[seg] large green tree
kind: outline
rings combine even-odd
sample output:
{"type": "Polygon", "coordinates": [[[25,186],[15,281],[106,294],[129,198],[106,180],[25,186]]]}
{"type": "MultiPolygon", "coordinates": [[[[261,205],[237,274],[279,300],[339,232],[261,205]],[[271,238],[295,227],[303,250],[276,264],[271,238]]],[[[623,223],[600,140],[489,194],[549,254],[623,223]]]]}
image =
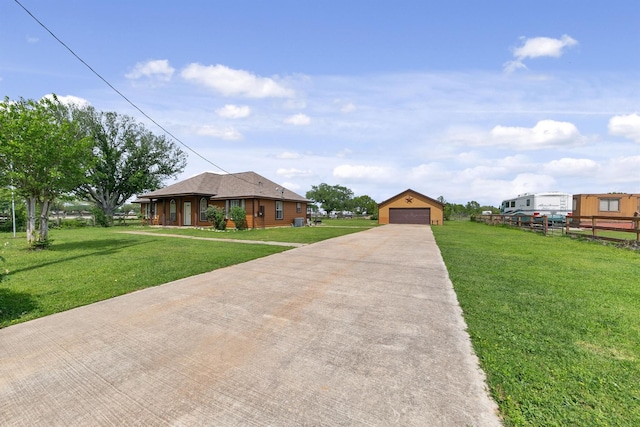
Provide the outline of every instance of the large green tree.
{"type": "Polygon", "coordinates": [[[368,215],[375,215],[378,210],[378,204],[370,196],[366,195],[362,195],[353,198],[350,202],[350,210],[355,213],[359,215],[367,214],[368,215]]]}
{"type": "Polygon", "coordinates": [[[335,211],[348,210],[350,206],[349,204],[353,196],[353,191],[343,186],[337,185],[332,186],[322,182],[319,186],[312,186],[312,189],[306,193],[306,198],[311,200],[316,203],[320,204],[323,210],[330,214],[335,211]]]}
{"type": "Polygon", "coordinates": [[[13,185],[17,194],[26,199],[27,211],[27,242],[32,246],[42,246],[48,243],[48,224],[49,210],[54,199],[77,188],[86,178],[86,172],[91,160],[91,146],[88,138],[82,136],[78,128],[78,124],[67,117],[65,108],[54,95],[52,98],[43,98],[38,101],[21,99],[12,102],[6,97],[0,105],[0,182],[2,186],[13,185]],[[36,231],[36,211],[40,212],[39,227],[36,231]]]}
{"type": "Polygon", "coordinates": [[[175,176],[184,170],[186,163],[186,155],[175,143],[163,135],[155,135],[132,117],[111,112],[98,112],[93,107],[76,108],[73,114],[74,120],[81,124],[81,128],[92,141],[95,160],[87,175],[89,179],[76,190],[77,195],[93,203],[103,214],[104,225],[112,224],[114,212],[134,195],[159,188],[164,180],[175,176]]]}

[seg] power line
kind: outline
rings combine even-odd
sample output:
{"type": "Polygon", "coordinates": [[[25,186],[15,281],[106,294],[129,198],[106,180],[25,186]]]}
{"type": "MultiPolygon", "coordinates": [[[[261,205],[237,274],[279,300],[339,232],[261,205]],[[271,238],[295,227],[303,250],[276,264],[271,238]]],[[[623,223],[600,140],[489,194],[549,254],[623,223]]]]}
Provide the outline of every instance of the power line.
{"type": "Polygon", "coordinates": [[[157,122],[115,87],[84,60],[72,49],[53,33],[50,29],[28,10],[25,6],[21,4],[19,0],[14,0],[20,7],[54,38],[58,42],[65,48],[78,60],[92,72],[96,76],[101,80],[121,97],[129,104],[159,128],[186,148],[206,162],[210,164],[221,171],[234,176],[237,178],[252,184],[253,183],[227,171],[203,156],[170,132],[157,122]]]}

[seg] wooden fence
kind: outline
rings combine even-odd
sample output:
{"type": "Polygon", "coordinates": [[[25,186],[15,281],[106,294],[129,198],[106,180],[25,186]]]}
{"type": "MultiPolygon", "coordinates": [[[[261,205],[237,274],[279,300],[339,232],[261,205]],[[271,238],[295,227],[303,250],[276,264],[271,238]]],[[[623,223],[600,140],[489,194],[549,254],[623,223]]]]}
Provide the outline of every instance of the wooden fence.
{"type": "Polygon", "coordinates": [[[475,221],[493,225],[501,224],[530,230],[543,233],[545,235],[556,233],[562,234],[564,229],[564,221],[557,221],[546,216],[540,216],[536,217],[532,216],[514,215],[509,215],[492,214],[488,215],[479,215],[475,216],[475,221]]]}
{"type": "Polygon", "coordinates": [[[632,238],[625,238],[603,235],[600,231],[610,231],[622,233],[634,233],[636,242],[640,242],[640,217],[636,216],[630,217],[598,216],[572,216],[565,226],[566,234],[571,235],[585,235],[585,231],[590,231],[589,236],[596,239],[615,241],[622,241],[635,240],[632,238]]]}
{"type": "Polygon", "coordinates": [[[555,221],[545,216],[537,217],[514,215],[506,215],[493,214],[489,215],[479,215],[475,217],[476,222],[483,222],[487,224],[502,224],[522,228],[530,229],[533,231],[541,232],[546,235],[558,232],[565,235],[585,236],[603,240],[614,241],[625,241],[634,240],[640,243],[640,217],[586,216],[573,216],[567,217],[567,221],[555,221]],[[610,235],[603,235],[601,231],[608,232],[632,233],[636,236],[629,235],[629,238],[617,237],[610,235]]]}

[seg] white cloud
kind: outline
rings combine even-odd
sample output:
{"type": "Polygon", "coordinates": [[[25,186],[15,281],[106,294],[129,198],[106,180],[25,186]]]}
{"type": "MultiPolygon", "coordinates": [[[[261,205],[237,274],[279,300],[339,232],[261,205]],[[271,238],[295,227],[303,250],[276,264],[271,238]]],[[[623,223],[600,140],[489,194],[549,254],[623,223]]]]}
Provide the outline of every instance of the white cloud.
{"type": "MultiPolygon", "coordinates": [[[[79,107],[85,107],[90,105],[90,102],[86,99],[70,95],[64,96],[56,95],[57,99],[63,104],[68,105],[75,105],[79,107]]],[[[49,94],[42,97],[53,100],[53,94],[49,94]]]]}
{"type": "Polygon", "coordinates": [[[435,178],[440,179],[444,176],[442,175],[447,173],[440,164],[436,163],[431,163],[427,164],[422,164],[418,166],[411,168],[409,172],[409,179],[416,181],[429,179],[433,179],[435,178]]]}
{"type": "Polygon", "coordinates": [[[293,90],[285,87],[272,78],[260,77],[243,70],[238,70],[232,69],[223,65],[214,65],[206,66],[196,63],[192,63],[182,70],[181,75],[185,80],[206,86],[220,93],[225,96],[241,96],[251,98],[285,97],[292,97],[294,94],[293,90]]]}
{"type": "Polygon", "coordinates": [[[310,124],[312,119],[308,116],[304,114],[300,113],[289,117],[284,120],[285,123],[294,125],[299,126],[305,126],[310,124]]]}
{"type": "Polygon", "coordinates": [[[37,37],[31,36],[27,36],[27,42],[30,44],[34,44],[39,42],[39,38],[37,37]]]}
{"type": "Polygon", "coordinates": [[[513,197],[519,194],[530,192],[555,191],[556,184],[556,180],[551,176],[545,174],[525,173],[517,175],[509,184],[512,196],[507,197],[513,197]]]}
{"type": "Polygon", "coordinates": [[[594,174],[598,173],[599,167],[595,160],[587,159],[563,158],[558,160],[554,160],[543,165],[542,170],[544,173],[555,176],[591,176],[594,174]]]}
{"type": "Polygon", "coordinates": [[[609,120],[608,129],[610,134],[625,137],[640,143],[640,115],[636,113],[632,114],[615,116],[609,120]]]}
{"type": "Polygon", "coordinates": [[[528,39],[524,39],[525,43],[521,47],[514,49],[514,56],[518,59],[533,58],[545,56],[554,57],[559,57],[563,54],[563,50],[567,47],[575,46],[578,42],[568,35],[564,35],[559,39],[544,37],[537,37],[528,39]]]}
{"type": "Polygon", "coordinates": [[[490,178],[502,175],[507,171],[505,167],[495,166],[483,166],[485,165],[467,168],[456,173],[454,179],[460,182],[471,182],[480,179],[490,179],[490,178]]]}
{"type": "Polygon", "coordinates": [[[353,152],[351,149],[347,148],[343,148],[343,149],[339,151],[336,155],[339,158],[344,158],[350,156],[353,152]]]}
{"type": "Polygon", "coordinates": [[[286,169],[284,168],[279,168],[276,172],[277,175],[287,177],[285,178],[304,177],[309,177],[313,175],[312,171],[310,170],[304,170],[293,168],[286,169]]]}
{"type": "Polygon", "coordinates": [[[612,186],[613,184],[626,183],[631,183],[630,190],[625,190],[630,192],[637,193],[638,183],[638,168],[640,164],[640,156],[623,156],[609,159],[606,165],[603,169],[603,173],[601,176],[609,185],[609,191],[614,191],[619,192],[624,191],[620,188],[616,188],[612,186]]]}
{"type": "Polygon", "coordinates": [[[342,104],[340,111],[343,113],[349,113],[354,111],[358,108],[352,103],[347,103],[343,105],[342,104]]]}
{"type": "Polygon", "coordinates": [[[301,157],[302,156],[298,153],[287,151],[286,151],[277,155],[276,157],[280,159],[297,159],[301,157]]]}
{"type": "Polygon", "coordinates": [[[501,145],[523,150],[532,150],[544,148],[575,145],[583,142],[584,138],[580,134],[575,125],[569,122],[563,122],[551,120],[540,120],[533,128],[517,127],[511,127],[498,125],[493,128],[490,133],[491,141],[488,141],[488,145],[501,145]]]}
{"type": "Polygon", "coordinates": [[[290,190],[295,192],[302,188],[299,184],[291,182],[284,182],[282,185],[286,188],[290,190]]]}
{"type": "Polygon", "coordinates": [[[216,110],[216,114],[222,117],[235,119],[248,117],[251,113],[251,110],[249,106],[239,106],[228,104],[223,107],[216,110]]]}
{"type": "Polygon", "coordinates": [[[520,68],[527,68],[523,61],[528,58],[551,57],[557,58],[563,55],[565,49],[579,44],[575,39],[565,34],[559,39],[546,37],[520,38],[525,41],[521,46],[514,49],[513,54],[515,59],[504,64],[506,72],[512,72],[520,68]]]}
{"type": "Polygon", "coordinates": [[[389,167],[376,166],[354,165],[344,164],[346,165],[339,165],[333,169],[333,176],[336,178],[348,180],[358,180],[363,179],[375,181],[388,180],[390,175],[391,176],[395,175],[394,170],[389,167]]]}
{"type": "Polygon", "coordinates": [[[519,69],[527,69],[526,65],[520,61],[518,60],[511,60],[513,61],[508,61],[503,65],[505,72],[510,73],[512,73],[519,69]]]}
{"type": "Polygon", "coordinates": [[[129,79],[136,80],[144,77],[159,81],[165,82],[170,80],[176,70],[170,66],[168,60],[149,60],[151,61],[137,63],[132,71],[126,74],[125,77],[129,79]]]}
{"type": "Polygon", "coordinates": [[[206,136],[210,136],[221,139],[226,140],[238,140],[242,139],[242,135],[235,129],[231,127],[224,128],[220,128],[213,126],[209,125],[205,125],[200,127],[196,130],[196,134],[206,136]]]}

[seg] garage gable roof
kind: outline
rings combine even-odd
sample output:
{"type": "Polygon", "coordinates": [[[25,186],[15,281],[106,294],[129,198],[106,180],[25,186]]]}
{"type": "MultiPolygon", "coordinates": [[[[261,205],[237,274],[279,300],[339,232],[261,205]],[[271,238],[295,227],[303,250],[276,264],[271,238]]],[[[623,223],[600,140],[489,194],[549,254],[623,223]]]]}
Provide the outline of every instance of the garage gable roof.
{"type": "Polygon", "coordinates": [[[379,207],[391,202],[402,197],[406,197],[410,195],[417,196],[421,198],[425,199],[434,204],[438,204],[444,208],[444,204],[437,200],[416,191],[411,189],[408,189],[378,204],[379,207]]]}

